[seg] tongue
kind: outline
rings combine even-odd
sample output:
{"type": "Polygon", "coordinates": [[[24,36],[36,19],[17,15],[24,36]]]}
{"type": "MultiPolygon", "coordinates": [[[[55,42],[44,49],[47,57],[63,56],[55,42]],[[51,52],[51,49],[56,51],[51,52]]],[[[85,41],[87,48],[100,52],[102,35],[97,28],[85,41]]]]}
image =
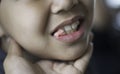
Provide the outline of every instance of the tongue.
{"type": "Polygon", "coordinates": [[[83,25],[82,27],[79,28],[79,30],[73,32],[68,34],[66,34],[66,31],[65,33],[63,29],[58,29],[53,35],[55,38],[61,41],[66,42],[73,42],[77,40],[78,39],[83,36],[85,30],[83,25]]]}
{"type": "Polygon", "coordinates": [[[65,35],[65,33],[63,29],[60,29],[56,32],[55,32],[54,36],[57,38],[61,36],[65,35]]]}

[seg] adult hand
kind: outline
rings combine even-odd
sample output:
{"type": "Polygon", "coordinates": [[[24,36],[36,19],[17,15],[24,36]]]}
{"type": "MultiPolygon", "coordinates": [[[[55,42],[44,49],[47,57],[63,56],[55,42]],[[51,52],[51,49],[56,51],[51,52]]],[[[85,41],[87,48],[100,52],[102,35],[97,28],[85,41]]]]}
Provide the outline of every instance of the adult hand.
{"type": "Polygon", "coordinates": [[[89,60],[91,56],[93,47],[92,43],[89,43],[86,53],[84,53],[84,55],[76,60],[75,61],[71,61],[65,62],[61,61],[45,60],[41,60],[36,63],[33,63],[27,60],[23,57],[23,53],[21,48],[19,46],[15,41],[11,39],[9,44],[8,53],[6,58],[4,62],[4,64],[5,74],[84,74],[86,68],[89,62],[89,60]]]}
{"type": "Polygon", "coordinates": [[[74,61],[64,62],[54,61],[46,60],[42,60],[38,62],[38,65],[44,70],[46,74],[84,74],[84,73],[89,62],[89,60],[91,56],[93,47],[92,42],[91,45],[90,43],[86,53],[81,57],[74,61]]]}

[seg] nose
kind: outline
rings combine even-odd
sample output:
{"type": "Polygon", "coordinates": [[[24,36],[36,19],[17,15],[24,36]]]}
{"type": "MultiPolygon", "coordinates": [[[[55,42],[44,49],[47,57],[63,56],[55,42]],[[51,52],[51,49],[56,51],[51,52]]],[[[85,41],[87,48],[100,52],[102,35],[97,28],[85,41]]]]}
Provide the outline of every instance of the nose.
{"type": "Polygon", "coordinates": [[[53,0],[53,2],[51,8],[51,12],[53,13],[57,13],[61,11],[67,11],[71,9],[74,5],[78,4],[78,0],[53,0]]]}

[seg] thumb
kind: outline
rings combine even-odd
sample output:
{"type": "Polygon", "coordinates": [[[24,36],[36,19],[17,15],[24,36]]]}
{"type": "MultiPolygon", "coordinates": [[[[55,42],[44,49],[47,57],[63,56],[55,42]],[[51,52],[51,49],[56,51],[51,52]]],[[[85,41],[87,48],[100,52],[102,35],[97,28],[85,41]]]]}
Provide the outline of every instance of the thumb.
{"type": "Polygon", "coordinates": [[[8,49],[8,56],[22,56],[22,51],[20,47],[16,42],[16,41],[10,38],[9,40],[8,49]]]}

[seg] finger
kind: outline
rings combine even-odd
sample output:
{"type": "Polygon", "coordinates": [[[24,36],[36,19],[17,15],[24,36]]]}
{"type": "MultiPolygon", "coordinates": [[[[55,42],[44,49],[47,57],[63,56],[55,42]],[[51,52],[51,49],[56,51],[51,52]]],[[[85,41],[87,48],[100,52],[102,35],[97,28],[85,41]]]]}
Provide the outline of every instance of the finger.
{"type": "Polygon", "coordinates": [[[93,45],[94,44],[90,43],[86,53],[79,59],[75,61],[74,66],[75,67],[80,71],[82,72],[80,73],[84,73],[89,62],[90,58],[92,54],[93,49],[93,45]]]}
{"type": "Polygon", "coordinates": [[[22,56],[22,51],[20,47],[15,41],[16,40],[10,39],[9,40],[9,44],[8,47],[9,45],[8,50],[8,56],[22,56]]]}
{"type": "Polygon", "coordinates": [[[62,62],[58,63],[56,61],[53,65],[53,70],[57,72],[57,73],[61,73],[61,71],[68,65],[66,63],[62,62]]]}
{"type": "Polygon", "coordinates": [[[46,74],[58,74],[54,72],[53,69],[53,61],[43,60],[40,61],[36,63],[43,69],[44,72],[45,70],[46,74]]]}

